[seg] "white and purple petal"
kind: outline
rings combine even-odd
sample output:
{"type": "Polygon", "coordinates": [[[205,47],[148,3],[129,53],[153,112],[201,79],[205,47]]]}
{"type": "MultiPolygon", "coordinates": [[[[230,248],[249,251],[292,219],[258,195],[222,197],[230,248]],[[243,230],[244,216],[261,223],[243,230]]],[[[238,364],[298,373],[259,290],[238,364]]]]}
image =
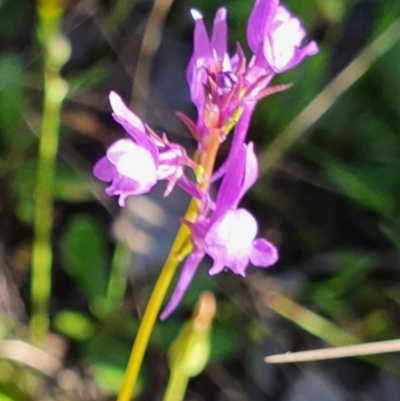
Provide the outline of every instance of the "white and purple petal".
{"type": "Polygon", "coordinates": [[[257,232],[257,223],[254,217],[245,209],[236,209],[229,211],[213,224],[207,233],[205,239],[205,252],[214,260],[214,264],[209,272],[211,275],[219,273],[225,266],[236,274],[244,276],[246,268],[249,262],[249,256],[252,249],[252,244],[257,232]]]}
{"type": "Polygon", "coordinates": [[[120,96],[115,92],[111,91],[109,96],[109,100],[113,111],[113,117],[119,122],[122,120],[127,122],[131,127],[133,129],[143,134],[146,134],[145,126],[142,120],[134,113],[128,108],[120,96]]]}
{"type": "Polygon", "coordinates": [[[273,19],[275,15],[279,4],[279,0],[256,0],[248,20],[247,29],[247,39],[249,47],[252,51],[256,54],[260,48],[269,29],[273,19]]]}

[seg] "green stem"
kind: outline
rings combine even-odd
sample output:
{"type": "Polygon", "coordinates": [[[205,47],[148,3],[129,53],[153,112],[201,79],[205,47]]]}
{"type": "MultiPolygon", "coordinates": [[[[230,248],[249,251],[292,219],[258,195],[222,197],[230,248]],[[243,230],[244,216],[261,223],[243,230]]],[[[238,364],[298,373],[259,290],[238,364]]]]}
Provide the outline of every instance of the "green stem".
{"type": "Polygon", "coordinates": [[[60,76],[60,69],[69,56],[69,45],[61,35],[58,27],[63,8],[63,4],[56,0],[52,1],[41,1],[38,6],[39,24],[39,34],[44,50],[44,102],[39,141],[39,149],[36,181],[35,186],[34,237],[32,255],[31,300],[31,337],[33,342],[39,342],[43,340],[47,333],[49,326],[48,306],[51,288],[51,267],[52,261],[51,234],[53,218],[53,187],[55,176],[55,162],[57,153],[61,106],[67,92],[67,85],[60,76]]]}
{"type": "MultiPolygon", "coordinates": [[[[189,230],[185,225],[181,225],[166,261],[154,288],[151,295],[145,311],[133,346],[117,401],[129,401],[135,386],[146,348],[156,320],[167,291],[172,280],[177,267],[180,261],[179,254],[189,234],[189,230]]],[[[186,220],[193,221],[197,214],[197,201],[192,200],[185,215],[186,220]]]]}
{"type": "MultiPolygon", "coordinates": [[[[184,255],[182,255],[182,250],[188,238],[190,231],[186,225],[181,224],[178,232],[169,254],[156,283],[149,300],[139,327],[129,359],[117,401],[129,401],[135,386],[146,349],[156,320],[167,291],[173,278],[180,261],[184,255]]],[[[202,159],[201,164],[204,168],[204,181],[199,185],[199,189],[206,193],[208,188],[215,161],[216,155],[220,144],[219,139],[219,132],[216,130],[211,130],[209,143],[202,159]]],[[[193,198],[190,203],[186,213],[185,212],[184,220],[192,222],[196,220],[198,214],[199,202],[193,198]]]]}
{"type": "Polygon", "coordinates": [[[179,370],[171,373],[166,390],[163,401],[182,401],[184,397],[186,390],[189,378],[182,372],[179,370]]]}

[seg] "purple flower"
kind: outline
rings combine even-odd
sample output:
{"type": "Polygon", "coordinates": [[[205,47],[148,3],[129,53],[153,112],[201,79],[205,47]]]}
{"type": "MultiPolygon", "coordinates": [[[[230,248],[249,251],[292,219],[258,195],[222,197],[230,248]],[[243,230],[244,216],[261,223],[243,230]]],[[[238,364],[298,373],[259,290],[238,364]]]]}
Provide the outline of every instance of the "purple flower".
{"type": "Polygon", "coordinates": [[[318,51],[318,45],[313,41],[310,42],[301,49],[300,45],[306,34],[299,19],[292,16],[288,10],[283,6],[279,6],[279,0],[256,0],[247,25],[247,37],[249,46],[256,56],[256,64],[260,65],[267,69],[269,67],[273,73],[280,73],[292,68],[298,64],[307,56],[315,55],[318,51]]]}
{"type": "Polygon", "coordinates": [[[140,118],[132,112],[115,92],[111,92],[109,97],[115,120],[122,125],[131,138],[118,140],[107,150],[106,155],[97,162],[93,169],[94,175],[99,179],[106,182],[112,182],[106,190],[107,195],[119,195],[119,205],[124,207],[127,196],[148,193],[158,180],[169,180],[165,195],[167,195],[172,189],[176,182],[193,196],[199,197],[198,192],[190,182],[184,178],[183,173],[184,165],[191,165],[191,161],[187,158],[185,150],[179,145],[171,143],[165,137],[160,138],[145,125],[140,118]]]}
{"type": "Polygon", "coordinates": [[[112,181],[110,185],[106,190],[108,196],[119,195],[119,205],[124,207],[126,198],[131,195],[137,195],[147,193],[157,183],[157,160],[154,154],[155,145],[150,142],[147,147],[141,146],[129,139],[121,139],[114,143],[107,151],[106,156],[100,159],[95,165],[93,169],[93,174],[99,179],[106,182],[112,181]]]}
{"type": "Polygon", "coordinates": [[[190,283],[201,261],[207,253],[213,260],[213,264],[209,271],[211,275],[217,274],[229,268],[233,273],[244,276],[249,263],[259,267],[267,267],[275,263],[278,258],[278,252],[275,246],[263,238],[255,238],[258,230],[256,219],[247,210],[237,207],[244,194],[255,181],[258,173],[258,165],[252,142],[247,147],[243,145],[238,155],[237,164],[226,173],[222,181],[211,217],[200,216],[196,223],[187,223],[191,230],[191,238],[193,250],[184,263],[177,285],[168,304],[161,315],[161,319],[167,318],[178,305],[190,283]]]}

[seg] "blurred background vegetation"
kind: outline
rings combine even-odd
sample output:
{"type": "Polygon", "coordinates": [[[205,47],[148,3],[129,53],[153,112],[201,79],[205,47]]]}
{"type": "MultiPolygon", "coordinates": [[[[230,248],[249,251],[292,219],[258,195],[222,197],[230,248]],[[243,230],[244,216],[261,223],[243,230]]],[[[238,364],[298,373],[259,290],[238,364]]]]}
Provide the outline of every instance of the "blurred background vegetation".
{"type": "MultiPolygon", "coordinates": [[[[288,0],[284,3],[302,19],[310,38],[319,42],[320,54],[304,61],[300,66],[275,78],[274,83],[294,82],[293,88],[265,99],[258,106],[249,135],[260,157],[261,177],[243,204],[259,218],[261,232],[280,248],[280,263],[266,271],[250,269],[245,280],[227,273],[211,279],[207,276],[208,261],[200,270],[178,310],[166,321],[156,325],[136,393],[139,400],[161,400],[168,376],[166,349],[190,313],[201,291],[208,289],[216,295],[218,307],[213,329],[210,363],[202,374],[190,382],[186,400],[397,400],[400,393],[400,361],[396,354],[364,360],[353,359],[278,366],[265,365],[264,355],[350,343],[394,339],[400,337],[400,2],[371,0],[288,0]]],[[[111,118],[107,94],[114,89],[155,129],[194,150],[190,135],[173,113],[178,110],[193,115],[184,73],[191,51],[193,24],[188,10],[193,6],[203,11],[210,25],[217,7],[227,6],[232,50],[237,39],[245,46],[245,25],[253,0],[191,0],[159,1],[145,0],[70,0],[61,16],[61,29],[71,46],[71,56],[60,72],[69,88],[61,113],[60,134],[55,170],[52,240],[53,258],[51,278],[50,331],[40,349],[28,346],[31,309],[31,266],[40,123],[43,110],[43,44],[38,38],[37,6],[29,0],[1,0],[0,11],[0,400],[112,400],[117,393],[140,318],[188,200],[176,189],[169,199],[162,200],[162,186],[148,196],[131,199],[124,211],[104,195],[104,184],[95,181],[90,170],[109,144],[124,135],[111,118]]],[[[220,163],[229,149],[229,142],[222,149],[220,163]]]]}

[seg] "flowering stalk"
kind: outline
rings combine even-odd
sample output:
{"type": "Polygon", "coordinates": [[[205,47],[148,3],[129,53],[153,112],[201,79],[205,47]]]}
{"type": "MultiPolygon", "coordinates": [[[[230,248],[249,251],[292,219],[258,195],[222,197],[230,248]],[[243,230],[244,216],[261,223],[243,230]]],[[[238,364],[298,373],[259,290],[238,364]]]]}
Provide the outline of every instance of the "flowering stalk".
{"type": "MultiPolygon", "coordinates": [[[[180,262],[185,255],[182,251],[191,231],[185,224],[181,224],[176,237],[150,297],[138,330],[129,359],[117,401],[129,401],[135,386],[146,349],[156,320],[161,308],[162,303],[180,262]]],[[[205,154],[204,159],[204,169],[210,178],[213,169],[219,144],[215,141],[211,141],[208,150],[205,154]]],[[[198,214],[199,204],[197,198],[192,198],[184,217],[184,221],[195,221],[198,214]]],[[[200,186],[205,189],[209,184],[209,180],[205,180],[200,186]]]]}
{"type": "Polygon", "coordinates": [[[153,291],[141,322],[128,364],[118,401],[128,401],[131,396],[151,333],[166,293],[179,263],[185,259],[175,290],[160,316],[164,321],[177,307],[206,254],[214,261],[208,273],[214,275],[229,269],[235,274],[245,276],[249,263],[258,267],[269,267],[278,260],[277,248],[264,238],[256,238],[258,227],[256,220],[249,211],[239,207],[240,201],[257,179],[258,163],[252,143],[245,143],[252,114],[258,101],[275,92],[286,89],[291,85],[269,86],[275,74],[283,72],[297,65],[306,57],[318,53],[317,45],[313,41],[301,48],[305,33],[298,18],[292,16],[286,8],[279,5],[279,0],[256,0],[248,22],[247,31],[247,42],[253,54],[248,63],[239,44],[234,55],[230,56],[227,51],[227,34],[226,11],[223,7],[218,10],[215,17],[211,37],[208,36],[201,13],[194,9],[191,13],[195,22],[194,39],[194,49],[186,74],[190,89],[191,98],[197,109],[197,120],[193,121],[182,113],[178,115],[189,129],[198,145],[195,157],[191,159],[182,146],[169,141],[165,135],[159,136],[135,114],[130,110],[116,93],[111,92],[110,99],[114,119],[125,129],[130,138],[117,140],[94,166],[94,175],[101,180],[110,183],[106,190],[107,195],[117,195],[119,204],[122,208],[129,196],[148,193],[159,180],[167,181],[164,197],[168,195],[176,185],[191,195],[192,199],[169,255],[153,291]],[[233,138],[228,157],[218,171],[214,173],[214,165],[219,146],[232,131],[233,138]],[[222,179],[216,196],[214,200],[209,192],[210,183],[222,179]],[[185,173],[190,168],[197,180],[191,181],[185,173]]]}

